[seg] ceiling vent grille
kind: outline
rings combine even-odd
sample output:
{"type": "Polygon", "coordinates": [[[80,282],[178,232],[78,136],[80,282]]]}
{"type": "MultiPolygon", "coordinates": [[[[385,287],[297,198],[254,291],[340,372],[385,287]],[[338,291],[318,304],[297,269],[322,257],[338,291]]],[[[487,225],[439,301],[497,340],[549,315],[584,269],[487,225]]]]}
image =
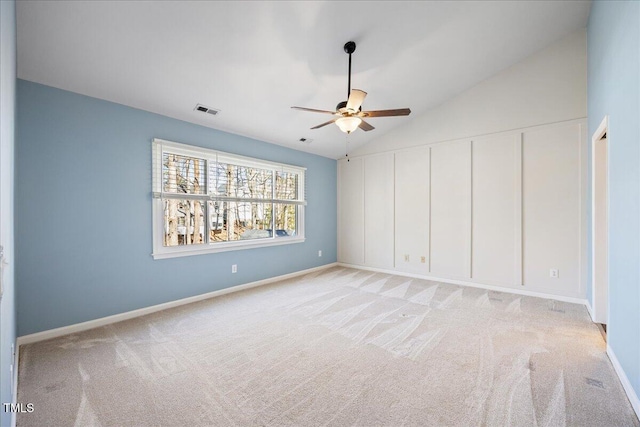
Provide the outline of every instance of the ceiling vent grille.
{"type": "Polygon", "coordinates": [[[309,144],[313,141],[312,139],[308,139],[308,138],[303,137],[298,140],[303,143],[309,144]]]}
{"type": "Polygon", "coordinates": [[[216,109],[215,109],[199,104],[198,103],[194,109],[196,111],[198,111],[212,115],[216,115],[221,111],[216,109]]]}

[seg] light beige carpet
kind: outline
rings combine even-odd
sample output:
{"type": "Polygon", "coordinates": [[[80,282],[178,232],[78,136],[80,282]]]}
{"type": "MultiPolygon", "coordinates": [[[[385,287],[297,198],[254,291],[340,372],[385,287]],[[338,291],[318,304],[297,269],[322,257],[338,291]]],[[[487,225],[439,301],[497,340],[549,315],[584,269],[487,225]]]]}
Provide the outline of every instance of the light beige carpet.
{"type": "Polygon", "coordinates": [[[290,280],[181,307],[89,331],[21,347],[18,402],[35,404],[35,412],[17,416],[18,426],[272,426],[285,425],[308,426],[404,426],[640,426],[607,357],[604,342],[583,306],[363,271],[336,267],[290,280]]]}

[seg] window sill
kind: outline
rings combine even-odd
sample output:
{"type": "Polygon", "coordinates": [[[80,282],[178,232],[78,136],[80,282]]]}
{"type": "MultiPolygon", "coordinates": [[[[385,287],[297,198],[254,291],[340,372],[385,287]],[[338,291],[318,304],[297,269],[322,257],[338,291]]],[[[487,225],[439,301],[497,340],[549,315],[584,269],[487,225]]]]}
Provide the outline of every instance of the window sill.
{"type": "Polygon", "coordinates": [[[199,255],[257,248],[299,243],[304,243],[305,237],[291,237],[289,238],[281,238],[269,239],[269,241],[260,240],[254,241],[241,241],[230,243],[222,243],[202,245],[197,247],[189,247],[163,248],[151,254],[154,260],[199,255]]]}

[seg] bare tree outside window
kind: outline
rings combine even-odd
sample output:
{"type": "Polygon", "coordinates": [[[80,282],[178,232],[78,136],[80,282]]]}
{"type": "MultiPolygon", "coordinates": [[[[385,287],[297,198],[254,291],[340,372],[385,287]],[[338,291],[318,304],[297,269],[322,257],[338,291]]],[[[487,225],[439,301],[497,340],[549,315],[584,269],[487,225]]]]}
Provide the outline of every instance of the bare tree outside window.
{"type": "Polygon", "coordinates": [[[168,198],[164,200],[165,208],[165,227],[164,246],[172,246],[200,244],[204,243],[204,221],[201,201],[196,199],[189,199],[187,195],[202,195],[206,193],[201,183],[205,183],[205,160],[168,153],[163,153],[163,192],[169,194],[184,195],[184,199],[168,198]]]}
{"type": "MultiPolygon", "coordinates": [[[[297,191],[298,187],[298,174],[287,172],[276,172],[276,193],[275,198],[279,200],[296,200],[298,197],[297,191]]],[[[297,205],[293,204],[287,204],[281,203],[276,205],[276,229],[286,231],[287,235],[295,235],[296,231],[297,205]]]]}

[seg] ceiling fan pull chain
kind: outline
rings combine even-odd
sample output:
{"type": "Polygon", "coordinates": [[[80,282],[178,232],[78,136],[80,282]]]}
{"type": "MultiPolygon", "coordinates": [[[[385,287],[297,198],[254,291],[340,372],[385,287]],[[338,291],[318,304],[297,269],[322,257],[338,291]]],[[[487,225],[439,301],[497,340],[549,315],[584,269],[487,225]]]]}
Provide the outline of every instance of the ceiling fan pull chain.
{"type": "Polygon", "coordinates": [[[347,158],[347,162],[350,162],[350,159],[348,157],[348,138],[349,134],[346,134],[345,137],[345,157],[347,158]]]}

